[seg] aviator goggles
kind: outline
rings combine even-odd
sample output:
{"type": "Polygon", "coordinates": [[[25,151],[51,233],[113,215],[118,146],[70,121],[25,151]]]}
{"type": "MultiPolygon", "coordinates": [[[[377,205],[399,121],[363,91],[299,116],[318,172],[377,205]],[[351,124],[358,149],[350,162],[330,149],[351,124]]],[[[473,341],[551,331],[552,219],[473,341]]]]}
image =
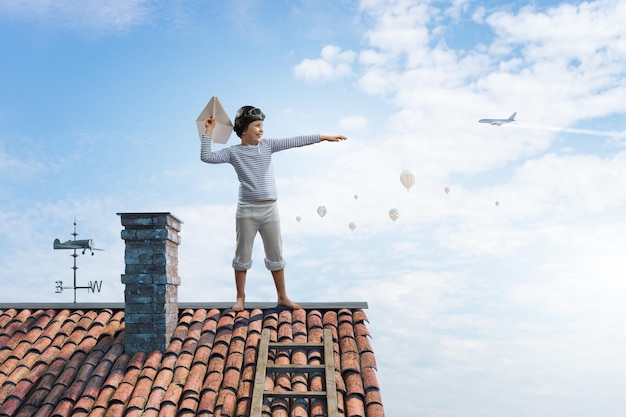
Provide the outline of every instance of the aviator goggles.
{"type": "Polygon", "coordinates": [[[239,110],[236,116],[236,118],[240,118],[256,120],[264,120],[265,116],[263,112],[258,108],[254,107],[251,107],[247,108],[243,108],[239,110]]]}

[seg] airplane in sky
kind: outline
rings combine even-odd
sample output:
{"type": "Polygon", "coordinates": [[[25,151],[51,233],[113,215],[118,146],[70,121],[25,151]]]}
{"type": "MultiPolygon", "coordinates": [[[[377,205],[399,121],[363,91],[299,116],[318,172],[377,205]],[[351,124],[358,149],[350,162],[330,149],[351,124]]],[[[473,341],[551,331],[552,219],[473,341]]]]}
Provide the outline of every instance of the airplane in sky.
{"type": "Polygon", "coordinates": [[[495,126],[500,126],[507,123],[511,123],[515,121],[516,112],[515,112],[507,119],[493,119],[489,118],[485,119],[481,119],[477,122],[482,123],[488,123],[495,126]]]}
{"type": "Polygon", "coordinates": [[[93,250],[104,250],[100,249],[94,247],[93,239],[73,240],[69,240],[65,242],[61,243],[59,239],[55,239],[53,245],[53,249],[71,249],[78,250],[82,249],[84,255],[86,250],[90,251],[93,256],[93,250]]]}

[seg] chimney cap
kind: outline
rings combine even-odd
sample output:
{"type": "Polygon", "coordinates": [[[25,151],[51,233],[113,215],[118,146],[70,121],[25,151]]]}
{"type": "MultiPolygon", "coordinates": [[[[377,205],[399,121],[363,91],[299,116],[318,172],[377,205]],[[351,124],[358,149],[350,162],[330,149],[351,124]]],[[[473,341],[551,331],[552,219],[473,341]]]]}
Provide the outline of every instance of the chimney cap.
{"type": "Polygon", "coordinates": [[[115,214],[119,215],[117,216],[131,217],[129,216],[138,217],[157,216],[166,215],[170,216],[180,223],[183,224],[185,223],[170,212],[119,212],[115,214]]]}

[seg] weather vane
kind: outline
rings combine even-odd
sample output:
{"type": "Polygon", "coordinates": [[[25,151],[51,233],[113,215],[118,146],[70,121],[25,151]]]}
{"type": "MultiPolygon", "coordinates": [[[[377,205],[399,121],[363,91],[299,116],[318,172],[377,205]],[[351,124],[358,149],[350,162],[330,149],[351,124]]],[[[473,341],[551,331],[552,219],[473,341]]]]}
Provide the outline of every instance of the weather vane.
{"type": "Polygon", "coordinates": [[[77,240],[76,238],[78,234],[76,230],[76,219],[74,219],[74,230],[72,234],[74,240],[69,240],[65,242],[61,243],[59,239],[55,239],[53,243],[53,247],[55,250],[60,249],[68,249],[73,250],[73,254],[71,256],[74,258],[73,263],[73,286],[69,287],[63,287],[63,281],[55,281],[56,289],[55,293],[62,293],[64,289],[74,289],[74,303],[76,303],[76,289],[86,289],[92,292],[96,291],[100,292],[102,284],[102,281],[89,281],[89,285],[85,286],[77,286],[77,281],[76,272],[78,268],[76,264],[76,259],[79,255],[77,251],[82,250],[83,256],[88,249],[93,257],[95,250],[105,250],[103,249],[99,249],[94,247],[93,239],[89,239],[77,240]]]}

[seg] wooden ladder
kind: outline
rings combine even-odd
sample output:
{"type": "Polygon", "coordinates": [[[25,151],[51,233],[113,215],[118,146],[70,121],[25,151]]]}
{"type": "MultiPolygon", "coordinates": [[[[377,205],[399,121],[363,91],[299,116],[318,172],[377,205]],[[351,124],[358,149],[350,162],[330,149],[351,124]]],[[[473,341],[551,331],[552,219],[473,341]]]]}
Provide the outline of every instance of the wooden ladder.
{"type": "Polygon", "coordinates": [[[250,417],[261,417],[264,397],[285,398],[302,398],[306,399],[326,397],[328,417],[338,417],[338,404],[336,384],[332,332],[328,329],[324,329],[322,343],[300,343],[290,342],[286,343],[270,342],[270,332],[267,328],[262,331],[258,354],[250,417]],[[273,372],[297,373],[301,374],[319,372],[325,375],[325,391],[271,391],[265,390],[265,379],[268,371],[273,372]],[[289,349],[323,350],[323,364],[317,365],[304,365],[288,364],[282,365],[268,364],[268,354],[270,348],[289,349]]]}

